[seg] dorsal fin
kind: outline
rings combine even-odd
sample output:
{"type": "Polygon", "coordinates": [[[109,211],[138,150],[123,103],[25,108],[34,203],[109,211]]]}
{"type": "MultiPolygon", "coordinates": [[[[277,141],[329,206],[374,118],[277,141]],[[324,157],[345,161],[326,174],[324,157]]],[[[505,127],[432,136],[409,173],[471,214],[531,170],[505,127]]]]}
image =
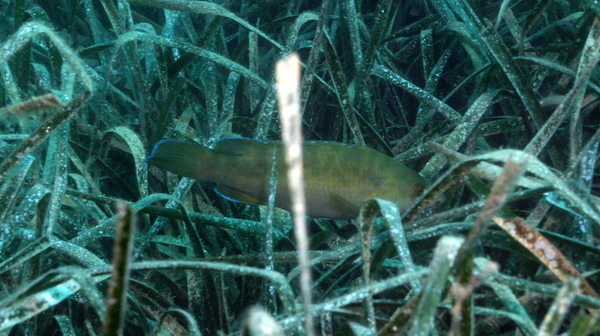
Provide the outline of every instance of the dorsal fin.
{"type": "Polygon", "coordinates": [[[215,146],[214,150],[224,153],[232,155],[241,155],[245,152],[255,149],[260,148],[269,142],[253,139],[239,137],[241,138],[224,138],[218,141],[215,146]]]}
{"type": "Polygon", "coordinates": [[[327,141],[317,140],[313,140],[315,141],[305,141],[304,144],[306,146],[314,145],[319,146],[324,145],[330,148],[337,148],[335,147],[341,148],[350,149],[358,151],[373,151],[373,149],[369,147],[353,144],[348,144],[339,142],[327,141]]]}

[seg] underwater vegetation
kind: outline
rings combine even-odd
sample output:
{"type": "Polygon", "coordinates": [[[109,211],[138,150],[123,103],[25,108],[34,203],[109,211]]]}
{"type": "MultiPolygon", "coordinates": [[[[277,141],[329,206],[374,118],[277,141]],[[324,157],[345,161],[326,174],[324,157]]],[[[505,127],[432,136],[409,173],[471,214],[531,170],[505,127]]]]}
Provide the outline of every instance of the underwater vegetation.
{"type": "MultiPolygon", "coordinates": [[[[600,261],[599,114],[600,7],[595,0],[485,1],[449,0],[309,1],[63,0],[0,0],[0,335],[290,335],[600,335],[600,261]],[[396,159],[431,183],[418,198],[399,211],[392,199],[374,198],[361,204],[356,220],[307,219],[309,242],[305,263],[289,212],[273,207],[231,202],[214,191],[215,185],[166,172],[144,162],[158,141],[169,139],[215,148],[221,138],[243,137],[267,141],[282,139],[277,103],[275,62],[295,51],[303,64],[299,99],[304,139],[366,146],[396,159]]],[[[347,175],[357,160],[353,157],[335,168],[347,175]]],[[[277,204],[277,195],[270,194],[265,203],[277,204]]],[[[248,174],[242,167],[228,174],[248,174]]]]}

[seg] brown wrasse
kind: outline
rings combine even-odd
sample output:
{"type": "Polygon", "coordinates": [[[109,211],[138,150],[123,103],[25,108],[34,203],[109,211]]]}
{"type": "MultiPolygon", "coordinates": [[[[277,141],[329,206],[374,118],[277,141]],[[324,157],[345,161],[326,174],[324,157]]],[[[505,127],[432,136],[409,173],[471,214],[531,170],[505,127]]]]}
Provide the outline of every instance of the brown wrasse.
{"type": "MultiPolygon", "coordinates": [[[[305,141],[303,145],[304,177],[307,215],[318,217],[337,219],[357,218],[361,202],[375,197],[394,202],[402,212],[407,209],[429,184],[424,178],[404,165],[381,153],[368,147],[323,141],[305,141]]],[[[287,175],[282,142],[278,141],[267,142],[248,138],[226,138],[219,141],[213,149],[194,144],[170,140],[164,140],[157,143],[146,161],[150,164],[182,176],[204,181],[217,182],[217,193],[231,200],[255,204],[265,204],[268,200],[271,171],[274,157],[277,181],[275,206],[289,210],[291,206],[287,181],[287,175]]]]}

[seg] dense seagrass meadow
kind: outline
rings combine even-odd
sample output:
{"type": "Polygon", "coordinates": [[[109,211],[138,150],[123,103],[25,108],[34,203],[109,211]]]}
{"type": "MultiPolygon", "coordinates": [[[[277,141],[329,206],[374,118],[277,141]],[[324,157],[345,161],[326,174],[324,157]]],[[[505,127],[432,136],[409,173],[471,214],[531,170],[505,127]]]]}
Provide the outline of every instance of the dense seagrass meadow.
{"type": "MultiPolygon", "coordinates": [[[[82,335],[600,335],[600,153],[600,4],[593,0],[282,0],[0,0],[0,336],[82,335]],[[403,212],[386,199],[365,199],[357,219],[341,220],[308,217],[302,227],[302,217],[273,206],[277,193],[264,206],[233,202],[214,192],[215,184],[179,176],[144,162],[157,141],[171,139],[213,147],[221,138],[242,137],[267,141],[289,136],[278,112],[276,62],[294,52],[298,55],[302,69],[298,98],[303,139],[367,146],[396,159],[432,183],[403,212]]],[[[360,184],[355,157],[336,170],[360,184]]]]}

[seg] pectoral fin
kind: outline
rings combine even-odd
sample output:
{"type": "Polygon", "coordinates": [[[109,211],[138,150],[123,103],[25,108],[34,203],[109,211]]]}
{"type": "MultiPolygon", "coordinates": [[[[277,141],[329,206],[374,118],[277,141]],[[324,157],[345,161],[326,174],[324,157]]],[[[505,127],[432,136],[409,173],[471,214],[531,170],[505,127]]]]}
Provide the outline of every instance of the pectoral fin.
{"type": "Polygon", "coordinates": [[[340,215],[335,218],[354,218],[358,217],[360,206],[353,203],[347,199],[343,197],[338,194],[330,194],[329,203],[330,209],[333,209],[340,215]]]}
{"type": "Polygon", "coordinates": [[[215,188],[216,192],[221,196],[229,200],[237,202],[241,202],[245,203],[252,204],[264,205],[265,203],[259,200],[236,189],[221,185],[220,185],[215,188]]]}

